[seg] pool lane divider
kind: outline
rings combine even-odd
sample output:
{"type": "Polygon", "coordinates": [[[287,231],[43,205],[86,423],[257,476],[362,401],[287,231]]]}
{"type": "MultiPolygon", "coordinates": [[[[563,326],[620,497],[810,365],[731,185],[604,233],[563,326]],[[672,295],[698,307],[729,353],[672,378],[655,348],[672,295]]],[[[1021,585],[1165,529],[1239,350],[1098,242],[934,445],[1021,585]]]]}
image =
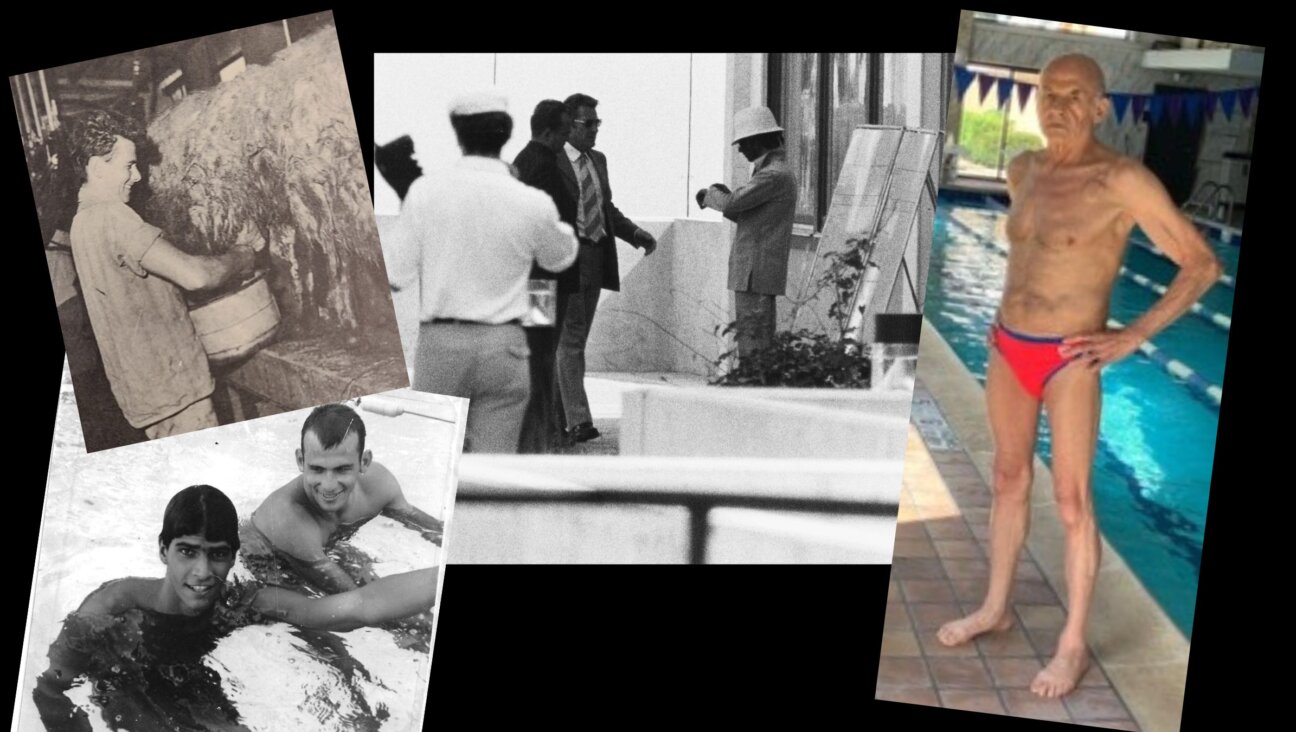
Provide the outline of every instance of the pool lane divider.
{"type": "MultiPolygon", "coordinates": [[[[1141,352],[1164,369],[1168,374],[1181,380],[1195,392],[1218,409],[1222,399],[1222,388],[1209,382],[1198,374],[1190,367],[1178,360],[1168,356],[1160,349],[1149,341],[1145,341],[1138,347],[1141,352]]],[[[1125,325],[1114,319],[1109,319],[1107,323],[1109,328],[1116,329],[1125,329],[1125,325]]]]}
{"type": "MultiPolygon", "coordinates": [[[[1218,409],[1222,398],[1222,388],[1209,382],[1181,361],[1166,355],[1163,351],[1149,341],[1144,341],[1138,349],[1171,376],[1180,380],[1196,394],[1218,409]]],[[[994,239],[977,232],[965,223],[951,216],[948,220],[955,223],[980,243],[993,249],[1002,255],[1008,254],[1006,247],[994,239]]],[[[1114,319],[1109,319],[1107,323],[1109,328],[1124,329],[1125,325],[1114,319]]]]}
{"type": "MultiPolygon", "coordinates": [[[[1226,332],[1231,332],[1231,321],[1230,317],[1214,311],[1198,303],[1192,303],[1191,312],[1226,332]]],[[[1164,296],[1167,291],[1166,287],[1141,274],[1132,271],[1122,265],[1119,273],[1137,284],[1158,294],[1164,296]]]]}
{"type": "MultiPolygon", "coordinates": [[[[1160,258],[1173,263],[1168,256],[1153,245],[1132,237],[1131,236],[1130,243],[1160,258]]],[[[1001,203],[990,196],[986,196],[985,199],[986,206],[1000,213],[1007,214],[1009,209],[1001,203]]],[[[1235,288],[1235,281],[1232,275],[1223,274],[1218,278],[1217,282],[1230,288],[1235,288]]]]}

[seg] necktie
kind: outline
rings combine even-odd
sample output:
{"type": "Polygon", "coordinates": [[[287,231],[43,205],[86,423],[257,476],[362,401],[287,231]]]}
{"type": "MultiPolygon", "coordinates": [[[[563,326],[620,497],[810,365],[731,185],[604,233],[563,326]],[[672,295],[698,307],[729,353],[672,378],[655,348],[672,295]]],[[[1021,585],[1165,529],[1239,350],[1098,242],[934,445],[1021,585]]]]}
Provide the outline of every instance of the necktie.
{"type": "Polygon", "coordinates": [[[584,226],[583,233],[584,238],[596,242],[601,241],[605,233],[601,200],[588,154],[582,154],[579,161],[581,180],[582,208],[584,226]]]}

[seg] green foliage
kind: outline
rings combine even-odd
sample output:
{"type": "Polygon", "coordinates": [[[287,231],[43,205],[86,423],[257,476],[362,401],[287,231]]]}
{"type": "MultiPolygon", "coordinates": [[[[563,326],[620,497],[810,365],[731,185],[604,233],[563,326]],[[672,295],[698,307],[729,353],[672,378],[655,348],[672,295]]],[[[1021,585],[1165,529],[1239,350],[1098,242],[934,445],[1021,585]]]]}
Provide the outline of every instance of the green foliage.
{"type": "MultiPolygon", "coordinates": [[[[853,340],[834,338],[830,335],[801,329],[794,332],[786,331],[777,332],[771,346],[737,362],[737,366],[711,382],[715,385],[851,388],[868,388],[870,375],[870,360],[853,340]]],[[[732,351],[721,357],[722,361],[733,355],[732,351]]],[[[733,328],[732,324],[724,330],[729,333],[733,328]]]]}
{"type": "MultiPolygon", "coordinates": [[[[999,148],[1003,134],[1004,112],[999,110],[984,110],[982,111],[964,111],[959,130],[959,144],[964,150],[965,157],[977,165],[994,168],[999,164],[999,148]]],[[[1033,133],[1017,130],[1015,121],[1010,119],[1005,152],[1005,163],[1018,153],[1027,150],[1034,150],[1043,148],[1043,139],[1033,133]]]]}
{"type": "MultiPolygon", "coordinates": [[[[712,385],[847,388],[868,388],[870,381],[871,363],[866,351],[850,334],[851,305],[864,272],[870,247],[862,239],[853,241],[850,249],[825,255],[828,265],[818,281],[818,293],[828,289],[834,295],[828,312],[839,328],[836,336],[802,329],[777,332],[770,346],[738,360],[736,365],[731,364],[737,352],[732,350],[722,354],[716,365],[721,375],[711,381],[712,385]],[[732,367],[726,371],[722,367],[727,360],[732,367]]],[[[734,334],[740,326],[736,321],[720,330],[720,335],[734,334]]]]}

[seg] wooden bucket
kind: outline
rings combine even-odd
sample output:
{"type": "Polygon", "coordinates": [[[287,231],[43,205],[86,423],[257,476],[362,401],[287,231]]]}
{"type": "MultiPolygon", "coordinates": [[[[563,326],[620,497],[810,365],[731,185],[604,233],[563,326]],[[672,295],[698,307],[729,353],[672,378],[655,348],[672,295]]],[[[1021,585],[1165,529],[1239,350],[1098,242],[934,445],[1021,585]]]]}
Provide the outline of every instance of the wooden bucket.
{"type": "Polygon", "coordinates": [[[236,361],[258,350],[273,340],[280,322],[280,313],[268,283],[262,271],[236,289],[190,308],[190,317],[212,364],[222,364],[236,361]]]}

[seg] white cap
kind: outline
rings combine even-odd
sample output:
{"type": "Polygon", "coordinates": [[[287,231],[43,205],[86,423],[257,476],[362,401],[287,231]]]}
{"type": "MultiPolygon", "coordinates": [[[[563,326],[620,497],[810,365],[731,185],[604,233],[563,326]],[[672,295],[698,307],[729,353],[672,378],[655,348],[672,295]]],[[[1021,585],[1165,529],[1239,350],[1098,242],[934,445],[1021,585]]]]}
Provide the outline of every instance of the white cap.
{"type": "Polygon", "coordinates": [[[745,138],[772,132],[782,132],[783,128],[778,125],[772,112],[768,107],[759,106],[745,109],[735,114],[734,121],[734,132],[733,145],[745,138]]]}
{"type": "Polygon", "coordinates": [[[495,112],[507,112],[507,102],[505,96],[493,91],[479,91],[464,94],[454,99],[450,104],[449,111],[451,115],[460,116],[480,114],[495,112]]]}

